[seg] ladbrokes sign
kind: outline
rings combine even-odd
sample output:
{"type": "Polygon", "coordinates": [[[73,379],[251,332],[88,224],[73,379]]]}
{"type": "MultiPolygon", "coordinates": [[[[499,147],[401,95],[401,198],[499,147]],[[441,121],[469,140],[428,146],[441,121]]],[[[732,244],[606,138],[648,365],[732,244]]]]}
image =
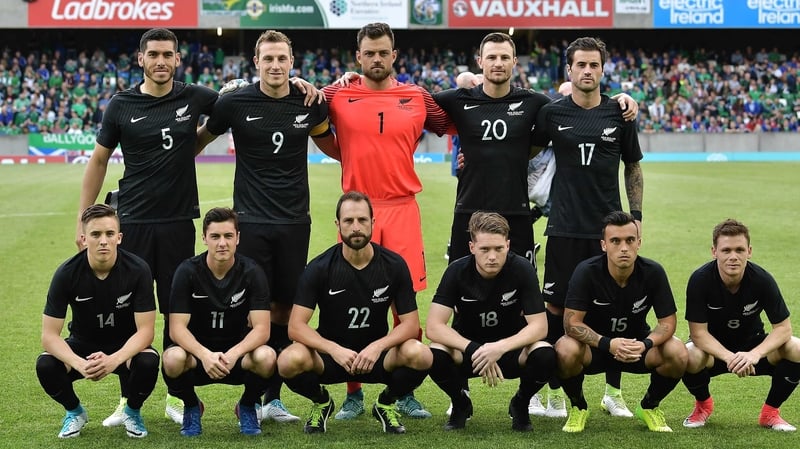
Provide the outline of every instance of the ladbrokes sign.
{"type": "Polygon", "coordinates": [[[158,27],[181,28],[196,28],[198,24],[198,2],[186,0],[39,0],[28,5],[28,27],[89,28],[145,28],[158,27]]]}

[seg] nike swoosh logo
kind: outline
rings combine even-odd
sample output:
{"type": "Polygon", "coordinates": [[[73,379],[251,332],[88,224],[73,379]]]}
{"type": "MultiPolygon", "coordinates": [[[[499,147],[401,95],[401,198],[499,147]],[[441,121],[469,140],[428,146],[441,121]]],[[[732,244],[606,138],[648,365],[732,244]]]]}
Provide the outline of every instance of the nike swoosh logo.
{"type": "Polygon", "coordinates": [[[788,376],[784,378],[784,380],[791,384],[798,385],[796,384],[800,383],[800,380],[794,380],[790,379],[788,376]]]}
{"type": "Polygon", "coordinates": [[[210,296],[206,295],[200,295],[196,293],[192,293],[192,298],[201,299],[207,298],[210,296]]]}
{"type": "Polygon", "coordinates": [[[479,107],[479,105],[464,105],[464,110],[468,110],[473,109],[479,107]]]}
{"type": "Polygon", "coordinates": [[[558,127],[558,131],[561,131],[573,128],[572,126],[563,126],[559,125],[558,127]]]}
{"type": "Polygon", "coordinates": [[[348,102],[350,103],[355,102],[362,100],[362,98],[348,98],[348,102]]]}
{"type": "Polygon", "coordinates": [[[93,298],[94,297],[89,297],[81,298],[77,296],[76,295],[75,301],[78,302],[82,302],[87,301],[93,298]]]}
{"type": "Polygon", "coordinates": [[[719,306],[721,307],[716,307],[709,305],[708,304],[708,309],[713,310],[720,310],[724,307],[719,306]]]}
{"type": "Polygon", "coordinates": [[[335,291],[331,289],[330,288],[328,294],[332,296],[335,295],[339,294],[345,291],[346,289],[337,290],[335,291]]]}
{"type": "Polygon", "coordinates": [[[246,121],[248,122],[256,120],[258,120],[264,118],[260,116],[254,117],[250,117],[249,115],[247,116],[246,117],[246,121]]]}
{"type": "Polygon", "coordinates": [[[146,118],[148,116],[142,116],[137,118],[131,117],[130,122],[132,123],[136,123],[146,118]]]}
{"type": "Polygon", "coordinates": [[[476,302],[479,300],[477,299],[471,298],[467,298],[463,296],[461,298],[462,301],[467,302],[476,302]]]}
{"type": "Polygon", "coordinates": [[[609,302],[600,302],[600,300],[599,299],[595,299],[594,298],[593,303],[600,306],[606,306],[612,304],[609,302]]]}

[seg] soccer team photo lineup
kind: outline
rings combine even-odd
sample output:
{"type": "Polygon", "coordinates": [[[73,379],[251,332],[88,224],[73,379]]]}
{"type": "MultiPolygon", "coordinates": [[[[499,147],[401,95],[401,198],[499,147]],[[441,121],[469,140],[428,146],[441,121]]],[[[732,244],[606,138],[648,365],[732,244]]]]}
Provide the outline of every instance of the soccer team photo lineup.
{"type": "MultiPolygon", "coordinates": [[[[6,47],[0,60],[0,142],[10,153],[0,170],[48,170],[58,163],[68,175],[68,214],[53,217],[71,237],[53,244],[61,260],[30,265],[48,279],[35,292],[40,345],[24,357],[34,401],[43,402],[35,443],[72,438],[110,444],[122,437],[161,441],[226,441],[243,444],[295,432],[313,440],[361,438],[352,432],[373,432],[379,445],[390,434],[436,434],[442,443],[488,425],[494,431],[485,442],[524,435],[560,439],[612,430],[634,447],[669,432],[692,448],[722,442],[730,426],[782,448],[800,410],[791,398],[800,380],[800,340],[793,333],[790,316],[798,293],[787,242],[775,244],[767,234],[768,213],[747,213],[729,192],[739,180],[779,171],[769,164],[795,164],[800,99],[796,77],[800,54],[793,47],[651,51],[610,45],[594,30],[571,29],[547,47],[509,28],[474,29],[469,44],[410,49],[391,20],[362,22],[325,50],[307,47],[309,29],[275,25],[238,36],[240,53],[231,58],[211,35],[143,17],[144,26],[108,43],[50,42],[43,48],[6,47]],[[675,174],[690,180],[692,171],[666,173],[647,161],[655,154],[677,162],[694,152],[759,163],[764,172],[718,178],[708,193],[708,210],[669,202],[672,193],[648,188],[675,174]],[[685,228],[704,237],[689,266],[665,244],[685,228]],[[697,142],[731,147],[661,151],[657,145],[697,142]],[[763,150],[768,143],[788,146],[780,151],[763,150]],[[443,162],[421,167],[423,157],[443,162]],[[736,139],[757,147],[740,150],[736,139]],[[440,194],[434,205],[425,195],[440,194]]],[[[91,23],[99,10],[124,16],[126,1],[38,0],[60,14],[91,23]]],[[[403,1],[420,26],[441,21],[448,1],[403,1]]],[[[516,6],[518,2],[463,2],[470,12],[516,6]]],[[[156,1],[148,13],[173,14],[174,2],[156,1]]],[[[789,202],[781,229],[784,236],[798,205],[789,202]]],[[[590,2],[564,0],[562,8],[587,8],[590,2]]],[[[198,1],[209,12],[227,2],[198,1]]],[[[664,5],[650,14],[658,26],[664,5]]],[[[236,20],[256,20],[243,9],[236,20]]],[[[598,13],[612,1],[594,2],[598,13]]],[[[11,198],[7,208],[25,210],[11,198]]]]}

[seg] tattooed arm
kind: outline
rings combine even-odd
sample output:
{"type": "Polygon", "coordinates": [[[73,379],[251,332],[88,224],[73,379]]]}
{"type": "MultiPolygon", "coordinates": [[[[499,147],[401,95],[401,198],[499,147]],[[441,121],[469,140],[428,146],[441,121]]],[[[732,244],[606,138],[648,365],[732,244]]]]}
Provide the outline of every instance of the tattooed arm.
{"type": "Polygon", "coordinates": [[[658,323],[648,336],[649,339],[652,340],[654,346],[658,346],[663,344],[669,340],[673,336],[676,328],[677,319],[675,313],[658,319],[658,323]]]}
{"type": "Polygon", "coordinates": [[[564,320],[565,334],[583,343],[592,347],[598,347],[599,340],[602,336],[597,333],[583,322],[586,312],[574,309],[566,308],[564,312],[564,320]]]}

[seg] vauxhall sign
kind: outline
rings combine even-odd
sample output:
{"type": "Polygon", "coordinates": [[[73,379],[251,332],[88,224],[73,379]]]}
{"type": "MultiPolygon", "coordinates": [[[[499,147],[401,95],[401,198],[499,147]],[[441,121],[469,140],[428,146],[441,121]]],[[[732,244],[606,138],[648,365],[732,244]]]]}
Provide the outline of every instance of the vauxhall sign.
{"type": "Polygon", "coordinates": [[[613,24],[613,0],[451,0],[449,5],[448,22],[450,27],[461,28],[488,28],[499,27],[536,28],[611,28],[613,24]]]}

